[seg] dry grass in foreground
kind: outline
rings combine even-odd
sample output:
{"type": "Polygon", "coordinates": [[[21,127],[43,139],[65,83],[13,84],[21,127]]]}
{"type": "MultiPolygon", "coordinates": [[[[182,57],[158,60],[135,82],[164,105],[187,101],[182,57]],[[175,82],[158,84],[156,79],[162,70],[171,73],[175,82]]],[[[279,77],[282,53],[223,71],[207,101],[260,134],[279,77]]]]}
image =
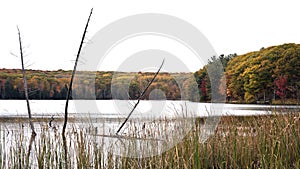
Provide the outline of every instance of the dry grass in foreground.
{"type": "MultiPolygon", "coordinates": [[[[196,125],[186,136],[184,140],[168,151],[158,156],[143,158],[130,158],[113,155],[113,152],[104,149],[101,140],[90,134],[90,129],[76,128],[68,129],[66,143],[67,151],[64,151],[64,146],[61,134],[47,127],[41,129],[31,145],[30,144],[30,138],[21,125],[19,131],[6,129],[2,126],[0,132],[1,137],[0,146],[0,168],[102,168],[161,168],[255,168],[300,168],[300,113],[291,113],[283,115],[279,114],[266,116],[236,117],[223,117],[216,131],[215,135],[211,137],[203,144],[199,142],[200,125],[196,125]]],[[[197,120],[199,124],[202,120],[197,120]]]]}

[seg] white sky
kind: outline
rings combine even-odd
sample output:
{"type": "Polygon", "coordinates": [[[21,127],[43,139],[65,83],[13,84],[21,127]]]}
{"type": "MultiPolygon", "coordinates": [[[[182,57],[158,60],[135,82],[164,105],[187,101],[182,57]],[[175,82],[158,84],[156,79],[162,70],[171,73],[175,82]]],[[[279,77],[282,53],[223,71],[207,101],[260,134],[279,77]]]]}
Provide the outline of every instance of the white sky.
{"type": "Polygon", "coordinates": [[[25,51],[28,55],[26,59],[33,64],[27,68],[34,69],[52,70],[61,69],[73,69],[73,61],[76,55],[82,34],[90,10],[93,6],[94,10],[88,31],[87,38],[92,38],[97,31],[108,24],[126,16],[143,13],[159,13],[172,15],[187,21],[195,26],[206,36],[213,46],[217,54],[227,54],[234,53],[241,54],[273,45],[277,45],[285,43],[300,43],[300,1],[293,1],[287,0],[283,1],[253,0],[249,1],[227,0],[178,1],[174,0],[154,0],[148,1],[134,0],[118,1],[114,0],[104,1],[55,1],[53,0],[44,2],[27,0],[25,1],[0,1],[0,68],[20,68],[20,63],[19,58],[12,56],[10,53],[18,54],[18,41],[16,25],[19,25],[22,35],[24,45],[26,46],[25,51]]]}

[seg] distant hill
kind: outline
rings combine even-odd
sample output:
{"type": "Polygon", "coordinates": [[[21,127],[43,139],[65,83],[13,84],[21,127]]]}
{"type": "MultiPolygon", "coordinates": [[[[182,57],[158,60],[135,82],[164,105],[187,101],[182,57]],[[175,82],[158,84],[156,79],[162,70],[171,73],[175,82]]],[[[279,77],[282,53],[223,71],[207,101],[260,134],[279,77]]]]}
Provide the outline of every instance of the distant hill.
{"type": "MultiPolygon", "coordinates": [[[[283,103],[287,100],[289,100],[295,103],[299,102],[300,72],[300,44],[291,43],[260,49],[262,50],[247,53],[242,55],[231,55],[219,57],[219,58],[224,64],[227,88],[226,92],[228,101],[234,101],[250,103],[255,103],[259,102],[261,103],[279,100],[283,103]]],[[[195,73],[203,72],[202,69],[195,73]]],[[[201,81],[199,81],[200,85],[201,81]]]]}
{"type": "Polygon", "coordinates": [[[277,46],[273,46],[266,48],[262,48],[261,50],[248,53],[234,57],[229,61],[226,67],[226,74],[228,89],[228,94],[232,100],[237,100],[244,101],[249,103],[259,101],[274,100],[279,99],[283,101],[287,99],[299,100],[300,72],[300,44],[295,44],[291,43],[277,46]]]}
{"type": "MultiPolygon", "coordinates": [[[[269,48],[262,48],[258,51],[250,52],[242,55],[232,54],[226,56],[222,55],[218,57],[212,57],[209,63],[213,63],[217,61],[222,62],[224,69],[224,74],[221,75],[220,81],[226,82],[227,88],[223,86],[219,86],[218,92],[221,94],[226,95],[228,102],[249,103],[272,103],[279,104],[289,102],[293,104],[299,103],[300,71],[300,44],[289,43],[281,45],[268,47],[269,48]]],[[[206,94],[206,98],[210,101],[210,78],[206,72],[207,66],[194,73],[199,86],[201,97],[203,97],[203,93],[206,94]],[[205,90],[202,86],[206,86],[205,90]]]]}

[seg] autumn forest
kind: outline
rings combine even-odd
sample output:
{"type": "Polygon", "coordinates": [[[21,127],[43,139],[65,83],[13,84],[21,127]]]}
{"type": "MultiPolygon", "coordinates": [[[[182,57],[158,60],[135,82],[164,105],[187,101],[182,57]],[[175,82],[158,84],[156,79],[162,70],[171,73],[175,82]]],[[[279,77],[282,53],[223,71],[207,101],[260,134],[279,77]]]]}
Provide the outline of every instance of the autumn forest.
{"type": "MultiPolygon", "coordinates": [[[[160,72],[156,79],[151,85],[143,99],[159,99],[180,100],[182,99],[194,101],[206,102],[211,100],[211,82],[219,84],[218,93],[226,97],[227,102],[248,103],[289,103],[296,104],[299,102],[300,72],[300,44],[284,44],[282,45],[269,47],[241,55],[234,54],[217,56],[211,57],[208,64],[201,69],[193,73],[172,73],[160,72]],[[207,70],[209,66],[216,62],[221,62],[225,71],[217,74],[218,82],[208,76],[207,70]],[[155,89],[159,89],[164,92],[151,92],[155,89]],[[226,86],[220,84],[226,84],[226,86]]],[[[73,86],[72,95],[74,99],[136,99],[144,88],[152,78],[154,73],[144,72],[86,72],[82,71],[77,73],[78,77],[73,86]],[[127,89],[125,84],[129,84],[127,89]]],[[[27,76],[30,99],[66,99],[68,88],[68,84],[72,72],[64,70],[51,71],[35,70],[27,70],[27,76]]],[[[0,69],[0,99],[24,99],[24,92],[22,80],[22,73],[20,69],[0,69]]]]}

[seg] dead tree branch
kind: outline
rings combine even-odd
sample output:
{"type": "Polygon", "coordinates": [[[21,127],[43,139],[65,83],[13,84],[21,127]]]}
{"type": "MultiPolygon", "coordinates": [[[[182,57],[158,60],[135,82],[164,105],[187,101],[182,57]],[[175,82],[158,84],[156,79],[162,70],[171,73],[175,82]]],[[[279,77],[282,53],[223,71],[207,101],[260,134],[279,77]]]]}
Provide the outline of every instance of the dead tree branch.
{"type": "Polygon", "coordinates": [[[139,96],[137,100],[137,103],[135,104],[130,112],[124,121],[119,128],[116,133],[116,135],[118,135],[120,131],[129,119],[132,114],[137,107],[140,102],[140,101],[145,94],[148,89],[155,79],[159,73],[161,69],[164,64],[164,60],[165,62],[164,58],[158,70],[153,77],[146,87],[143,91],[139,96]]]}
{"type": "Polygon", "coordinates": [[[26,100],[28,113],[29,119],[29,123],[32,131],[32,135],[34,135],[35,137],[36,134],[32,120],[32,118],[30,106],[28,92],[27,81],[26,76],[26,72],[24,67],[23,52],[22,42],[21,35],[19,28],[17,26],[19,41],[20,53],[22,69],[23,81],[24,88],[25,92],[25,96],[26,100]]]}
{"type": "Polygon", "coordinates": [[[72,89],[73,79],[74,81],[74,76],[76,72],[77,65],[81,51],[83,45],[87,30],[93,10],[93,8],[92,8],[89,15],[84,31],[79,48],[76,58],[74,66],[72,73],[71,79],[70,81],[68,90],[66,99],[65,112],[63,128],[62,132],[63,136],[65,134],[65,130],[67,125],[68,117],[68,106],[71,93],[72,89]]]}

